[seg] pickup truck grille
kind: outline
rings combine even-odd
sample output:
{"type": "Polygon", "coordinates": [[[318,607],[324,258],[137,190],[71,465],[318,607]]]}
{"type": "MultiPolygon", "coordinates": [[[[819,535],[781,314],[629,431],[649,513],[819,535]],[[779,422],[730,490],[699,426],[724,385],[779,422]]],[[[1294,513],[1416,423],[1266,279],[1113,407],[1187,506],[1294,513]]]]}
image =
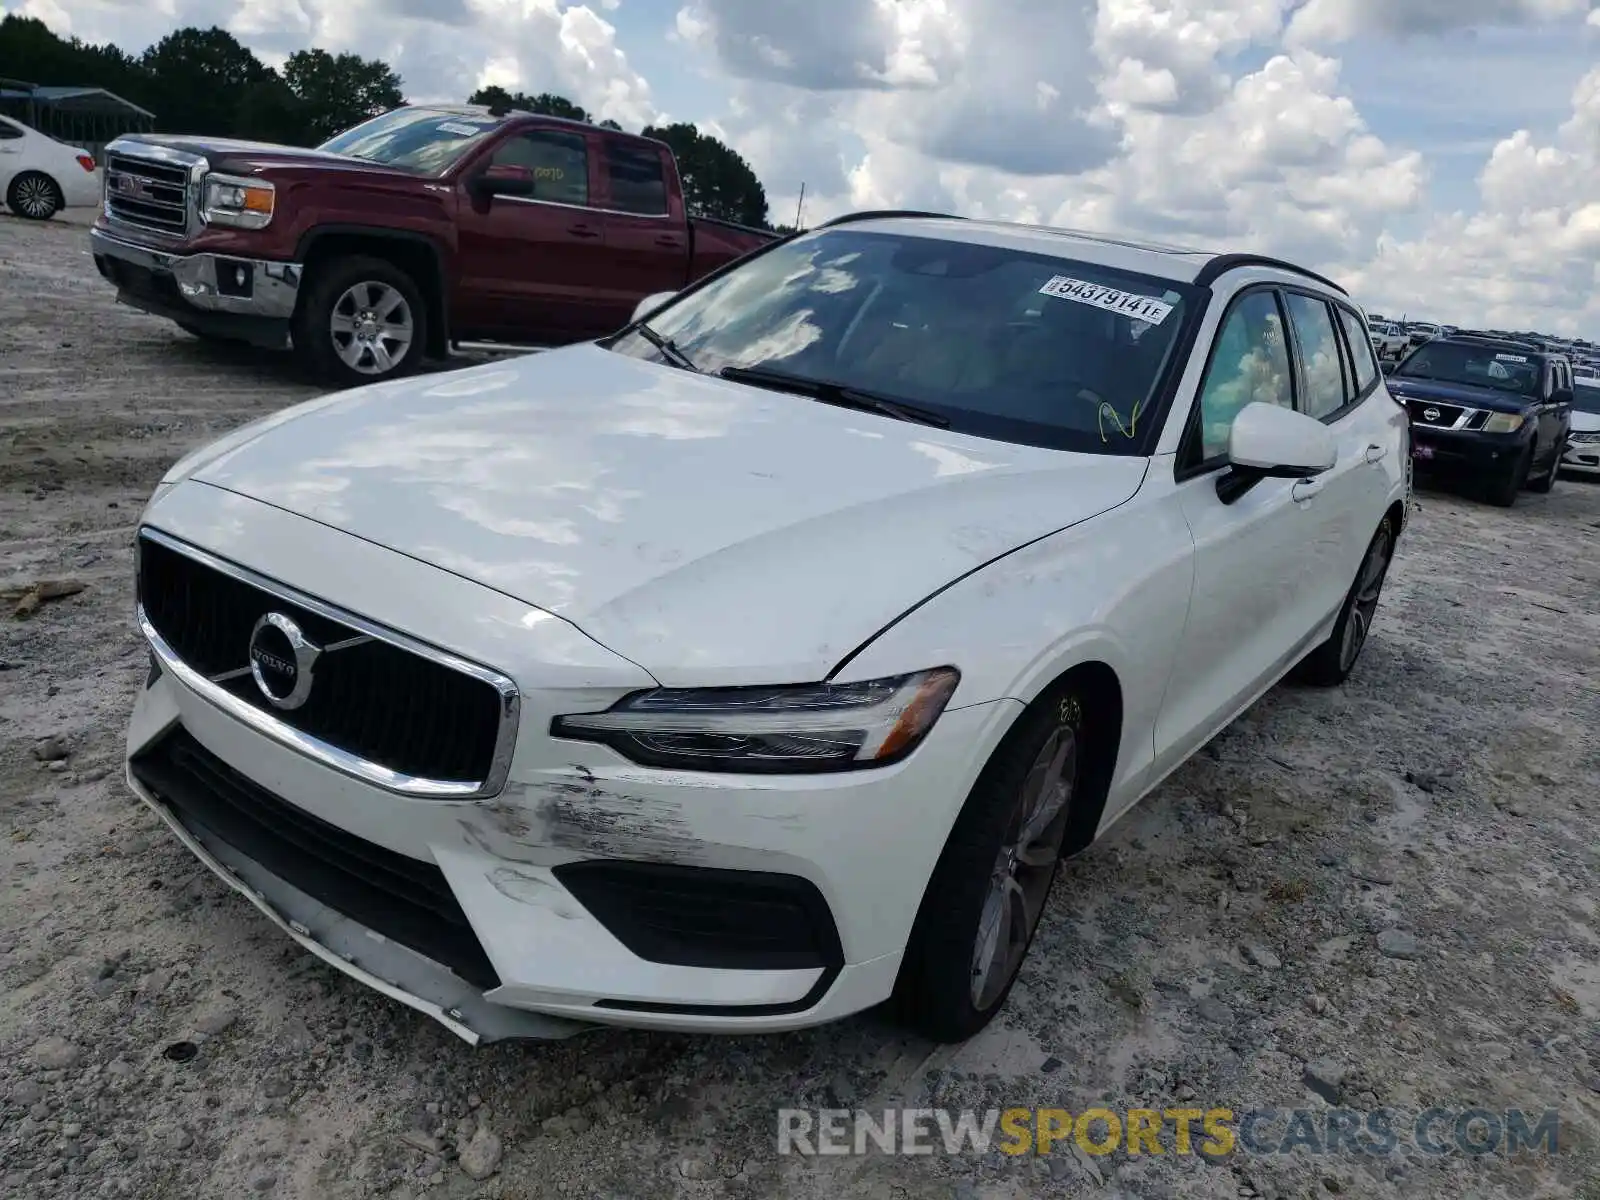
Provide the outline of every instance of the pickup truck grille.
{"type": "Polygon", "coordinates": [[[189,171],[186,167],[119,152],[108,153],[104,189],[108,218],[120,224],[171,235],[183,236],[188,232],[190,211],[189,171]]]}
{"type": "MultiPolygon", "coordinates": [[[[320,756],[337,765],[338,754],[353,757],[357,764],[425,783],[467,784],[466,791],[494,783],[500,752],[514,733],[514,711],[497,685],[370,633],[368,629],[329,618],[323,605],[300,604],[181,551],[145,532],[139,539],[138,597],[144,618],[183,665],[268,717],[336,752],[320,756]],[[310,694],[300,707],[284,710],[271,705],[250,673],[250,645],[257,621],[268,612],[288,616],[323,653],[316,661],[310,694]]],[[[383,784],[407,791],[402,780],[383,784]]]]}

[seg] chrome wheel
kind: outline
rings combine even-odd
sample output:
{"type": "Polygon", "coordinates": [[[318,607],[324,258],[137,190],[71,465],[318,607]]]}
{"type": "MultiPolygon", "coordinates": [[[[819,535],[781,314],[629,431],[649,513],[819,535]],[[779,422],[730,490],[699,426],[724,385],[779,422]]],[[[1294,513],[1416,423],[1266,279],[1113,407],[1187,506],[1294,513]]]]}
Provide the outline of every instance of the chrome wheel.
{"type": "Polygon", "coordinates": [[[333,305],[330,321],[330,331],[335,352],[344,364],[360,374],[378,376],[394,370],[405,358],[415,334],[415,318],[403,293],[391,285],[374,281],[363,281],[348,288],[333,305]]]}
{"type": "Polygon", "coordinates": [[[1045,741],[1025,777],[992,870],[971,961],[971,996],[974,1007],[981,1012],[991,1007],[1003,993],[1020,966],[1052,883],[1061,851],[1076,777],[1077,744],[1075,730],[1062,724],[1045,741]]]}
{"type": "Polygon", "coordinates": [[[1391,532],[1386,522],[1374,540],[1362,565],[1345,625],[1340,652],[1340,667],[1343,672],[1351,669],[1365,644],[1378,604],[1393,543],[1391,532]]]}
{"type": "Polygon", "coordinates": [[[12,189],[11,205],[21,215],[33,220],[44,220],[52,216],[57,208],[57,198],[54,184],[43,175],[32,173],[19,178],[12,189]]]}

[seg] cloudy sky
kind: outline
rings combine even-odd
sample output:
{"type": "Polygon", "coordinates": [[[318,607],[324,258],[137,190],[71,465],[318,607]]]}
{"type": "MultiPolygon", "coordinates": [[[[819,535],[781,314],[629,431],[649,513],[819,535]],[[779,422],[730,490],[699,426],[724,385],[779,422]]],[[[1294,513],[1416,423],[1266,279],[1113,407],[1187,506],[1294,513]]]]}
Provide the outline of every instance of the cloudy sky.
{"type": "Polygon", "coordinates": [[[1081,228],[1152,234],[1188,244],[1279,252],[1332,272],[1372,310],[1600,337],[1600,0],[586,0],[0,0],[0,9],[40,17],[57,31],[138,50],[180,24],[224,25],[271,63],[307,44],[387,59],[401,74],[410,100],[461,99],[482,83],[563,94],[634,129],[649,120],[690,120],[717,133],[747,157],[767,186],[775,219],[792,220],[802,182],[807,223],[856,207],[912,206],[1081,228]]]}

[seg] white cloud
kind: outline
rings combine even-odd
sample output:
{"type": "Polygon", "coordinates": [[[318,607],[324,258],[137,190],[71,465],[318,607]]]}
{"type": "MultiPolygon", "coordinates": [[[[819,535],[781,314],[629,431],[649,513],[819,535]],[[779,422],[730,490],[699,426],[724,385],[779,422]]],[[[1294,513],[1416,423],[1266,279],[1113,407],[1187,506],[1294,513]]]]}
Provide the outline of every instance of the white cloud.
{"type": "Polygon", "coordinates": [[[1308,0],[1291,21],[1289,33],[1293,41],[1342,41],[1364,33],[1393,34],[1437,34],[1447,30],[1531,24],[1552,21],[1583,14],[1591,0],[1308,0]]]}
{"type": "Polygon", "coordinates": [[[1572,93],[1572,114],[1549,143],[1541,143],[1530,131],[1520,130],[1498,142],[1478,178],[1478,210],[1446,213],[1413,240],[1385,239],[1375,259],[1352,273],[1359,285],[1383,303],[1438,313],[1445,319],[1590,336],[1600,333],[1600,69],[1591,69],[1572,93]]]}

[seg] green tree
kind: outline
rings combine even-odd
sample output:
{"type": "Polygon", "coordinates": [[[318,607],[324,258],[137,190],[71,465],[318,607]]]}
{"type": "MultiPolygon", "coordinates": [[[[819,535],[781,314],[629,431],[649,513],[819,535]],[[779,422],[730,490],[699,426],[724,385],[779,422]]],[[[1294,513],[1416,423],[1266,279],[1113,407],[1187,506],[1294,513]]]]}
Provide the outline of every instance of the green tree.
{"type": "Polygon", "coordinates": [[[300,103],[307,141],[319,143],[341,131],[404,103],[400,77],[382,61],[364,59],[352,53],[333,55],[319,48],[291,53],[284,66],[284,82],[300,103]]]}
{"type": "Polygon", "coordinates": [[[246,88],[269,79],[273,73],[231,34],[218,27],[203,29],[188,27],[170,34],[143,53],[139,63],[148,76],[154,110],[167,128],[178,126],[188,133],[224,136],[234,133],[237,104],[246,88]]]}
{"type": "Polygon", "coordinates": [[[241,138],[292,145],[307,144],[313,140],[308,128],[304,106],[282,78],[273,72],[268,78],[248,85],[240,96],[236,111],[234,133],[241,138]]]}
{"type": "Polygon", "coordinates": [[[764,188],[745,159],[715,137],[702,133],[692,124],[677,123],[664,127],[646,127],[642,135],[662,141],[671,148],[677,161],[687,204],[691,213],[763,228],[767,227],[768,204],[764,188]]]}
{"type": "MultiPolygon", "coordinates": [[[[523,111],[589,123],[593,123],[593,117],[581,106],[564,97],[550,93],[531,95],[520,92],[512,93],[496,84],[475,91],[468,99],[467,103],[498,108],[523,111]]],[[[613,122],[600,122],[603,127],[621,129],[613,122]]]]}

